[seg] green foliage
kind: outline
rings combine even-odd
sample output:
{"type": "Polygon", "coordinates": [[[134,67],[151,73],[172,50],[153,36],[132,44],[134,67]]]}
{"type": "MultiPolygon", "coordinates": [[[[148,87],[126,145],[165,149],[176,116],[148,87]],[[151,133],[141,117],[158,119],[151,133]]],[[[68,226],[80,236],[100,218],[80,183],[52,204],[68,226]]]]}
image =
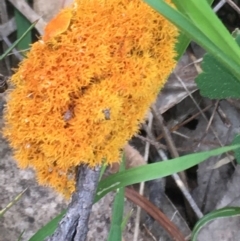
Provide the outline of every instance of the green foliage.
{"type": "MultiPolygon", "coordinates": [[[[208,52],[205,56],[202,65],[203,73],[199,75],[196,81],[202,95],[215,99],[230,98],[239,98],[240,82],[240,50],[236,42],[217,17],[209,5],[214,0],[203,0],[199,1],[193,0],[171,0],[176,5],[177,9],[170,6],[163,0],[144,0],[152,7],[178,27],[181,31],[176,48],[178,54],[177,60],[181,57],[188,45],[190,40],[194,40],[208,52]]],[[[95,199],[96,202],[109,192],[118,189],[115,199],[113,209],[112,225],[110,231],[108,241],[114,241],[121,240],[121,233],[123,221],[124,191],[125,186],[167,176],[182,171],[200,163],[209,157],[221,154],[234,149],[237,160],[240,164],[240,134],[232,141],[236,145],[199,153],[192,154],[164,162],[156,163],[134,168],[127,170],[122,170],[118,173],[100,181],[95,199]]],[[[224,208],[210,213],[204,216],[196,225],[193,231],[192,240],[196,241],[199,230],[205,225],[216,218],[220,218],[232,216],[240,214],[240,208],[224,208]]],[[[65,213],[65,210],[35,234],[29,241],[42,241],[48,236],[52,234],[65,213]]],[[[21,49],[27,48],[30,42],[30,30],[34,27],[34,23],[28,29],[14,44],[4,55],[0,56],[0,60],[4,58],[17,44],[22,43],[21,49]]],[[[15,16],[19,18],[23,21],[23,16],[15,16]]],[[[26,22],[23,24],[30,24],[26,22]]],[[[239,41],[237,36],[237,42],[239,41]]]]}
{"type": "Polygon", "coordinates": [[[151,164],[134,168],[129,169],[125,171],[112,175],[105,179],[100,182],[98,187],[96,196],[95,201],[99,200],[109,192],[119,188],[123,187],[137,183],[148,181],[163,177],[168,176],[172,174],[180,172],[198,164],[210,157],[213,156],[219,155],[230,150],[236,149],[240,146],[229,146],[225,147],[216,149],[209,151],[191,154],[170,160],[168,161],[151,164]]]}
{"type": "MultiPolygon", "coordinates": [[[[205,54],[203,61],[201,66],[203,71],[195,80],[200,91],[203,96],[213,99],[234,98],[240,98],[240,83],[238,79],[221,63],[213,56],[209,54],[205,54]]],[[[235,31],[233,34],[236,39],[237,44],[240,45],[240,38],[239,31],[235,31]]]]}
{"type": "Polygon", "coordinates": [[[22,39],[18,42],[17,47],[20,50],[24,50],[28,49],[32,41],[31,31],[29,31],[26,33],[25,33],[27,29],[29,29],[31,26],[31,24],[27,18],[21,13],[20,13],[16,8],[14,12],[15,15],[15,19],[17,27],[17,39],[22,39]],[[24,37],[21,36],[25,35],[24,36],[24,37]]]}
{"type": "Polygon", "coordinates": [[[200,91],[201,95],[212,99],[235,98],[240,98],[240,83],[236,77],[232,75],[230,71],[222,64],[217,60],[209,54],[205,54],[203,61],[201,66],[203,71],[195,80],[200,91]]]}
{"type": "MultiPolygon", "coordinates": [[[[98,188],[96,197],[95,202],[99,201],[101,198],[111,191],[120,188],[133,184],[158,178],[168,176],[174,173],[182,171],[198,164],[210,157],[222,154],[231,150],[235,150],[240,147],[240,145],[236,145],[234,146],[222,147],[214,150],[192,154],[173,159],[168,161],[155,163],[129,169],[110,176],[104,180],[100,181],[98,188]]],[[[65,211],[52,220],[36,233],[29,241],[43,241],[45,238],[53,233],[62,217],[65,213],[65,211]]]]}
{"type": "Polygon", "coordinates": [[[148,4],[174,24],[184,33],[191,39],[193,40],[205,49],[221,63],[240,81],[240,67],[239,69],[240,50],[237,45],[233,38],[228,32],[206,1],[206,0],[199,1],[191,0],[186,0],[182,1],[174,0],[173,2],[177,4],[179,11],[168,5],[165,1],[145,0],[148,4]]]}
{"type": "Polygon", "coordinates": [[[32,23],[30,27],[23,33],[21,37],[16,40],[12,45],[12,46],[7,49],[0,57],[0,61],[4,59],[13,49],[14,48],[18,45],[25,36],[29,34],[29,32],[33,29],[37,22],[36,20],[36,22],[32,23]]]}
{"type": "Polygon", "coordinates": [[[227,207],[217,210],[214,211],[207,214],[202,218],[198,221],[193,230],[192,235],[192,241],[197,241],[197,237],[199,232],[205,225],[211,221],[212,221],[219,218],[224,218],[228,217],[239,216],[240,214],[240,207],[227,207]]]}
{"type": "MultiPolygon", "coordinates": [[[[185,31],[180,31],[180,32],[176,46],[177,57],[176,60],[179,60],[184,53],[191,40],[188,36],[188,35],[183,32],[185,31]]],[[[173,1],[178,10],[183,14],[187,14],[182,7],[181,3],[178,2],[180,1],[173,1]]],[[[211,5],[213,2],[213,0],[208,0],[208,3],[211,5]]]]}
{"type": "MultiPolygon", "coordinates": [[[[122,224],[123,220],[124,202],[124,187],[120,187],[122,188],[117,189],[117,191],[114,202],[113,207],[111,225],[110,230],[108,238],[108,241],[121,241],[122,239],[122,224]]],[[[120,171],[124,171],[125,169],[125,155],[123,155],[122,162],[121,161],[120,171]]]]}
{"type": "Polygon", "coordinates": [[[210,7],[206,0],[199,1],[191,0],[174,0],[175,4],[181,5],[181,8],[187,16],[190,21],[213,43],[216,44],[221,51],[222,52],[231,59],[233,59],[237,63],[239,63],[240,53],[238,46],[234,41],[232,37],[216,15],[210,7]]]}
{"type": "Polygon", "coordinates": [[[131,217],[133,210],[133,208],[123,219],[121,226],[122,232],[124,230],[130,217],[131,217]]]}
{"type": "Polygon", "coordinates": [[[65,214],[67,212],[64,210],[63,212],[58,215],[49,222],[43,227],[34,234],[29,240],[30,241],[44,241],[45,238],[51,235],[52,235],[56,228],[57,228],[58,224],[65,214]]]}
{"type": "MultiPolygon", "coordinates": [[[[235,149],[237,150],[234,150],[235,157],[238,164],[240,164],[240,149],[235,149]]],[[[232,145],[236,145],[240,144],[240,134],[239,134],[235,136],[233,141],[232,144],[232,145]]]]}

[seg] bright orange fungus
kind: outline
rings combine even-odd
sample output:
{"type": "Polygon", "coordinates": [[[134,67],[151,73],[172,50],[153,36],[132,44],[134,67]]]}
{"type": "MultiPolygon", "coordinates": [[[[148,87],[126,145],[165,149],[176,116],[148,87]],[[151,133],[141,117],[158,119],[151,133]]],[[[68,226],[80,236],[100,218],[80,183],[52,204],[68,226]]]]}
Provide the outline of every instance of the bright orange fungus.
{"type": "Polygon", "coordinates": [[[140,0],[75,0],[74,6],[64,10],[47,25],[45,34],[42,39],[32,45],[32,48],[11,79],[14,89],[9,92],[9,99],[5,111],[5,125],[4,134],[8,139],[14,151],[14,155],[21,168],[31,167],[35,169],[39,183],[50,185],[67,197],[75,190],[75,166],[85,163],[91,167],[102,164],[103,158],[109,164],[119,159],[120,150],[126,143],[139,129],[139,124],[143,121],[149,107],[153,102],[175,65],[175,55],[174,46],[176,42],[177,32],[176,28],[165,19],[140,0]]]}

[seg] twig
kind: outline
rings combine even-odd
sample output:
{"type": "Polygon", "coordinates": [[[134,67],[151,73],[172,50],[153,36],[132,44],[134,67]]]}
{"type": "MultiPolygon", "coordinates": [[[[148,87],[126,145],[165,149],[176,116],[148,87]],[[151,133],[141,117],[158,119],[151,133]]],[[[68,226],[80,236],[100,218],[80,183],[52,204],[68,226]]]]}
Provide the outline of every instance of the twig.
{"type": "Polygon", "coordinates": [[[221,7],[222,9],[222,7],[226,2],[226,0],[221,0],[213,9],[214,12],[217,12],[221,7]]]}
{"type": "MultiPolygon", "coordinates": [[[[199,208],[189,192],[185,186],[181,179],[177,173],[173,174],[172,175],[172,176],[177,185],[182,192],[184,196],[188,202],[194,212],[199,219],[203,217],[203,214],[199,208]]],[[[161,157],[164,161],[168,161],[166,154],[161,150],[158,150],[158,152],[161,157]]]]}
{"type": "MultiPolygon", "coordinates": [[[[203,215],[201,211],[198,207],[197,205],[191,196],[189,192],[180,178],[178,174],[173,174],[171,175],[179,188],[182,192],[184,196],[192,208],[198,218],[201,218],[203,215]]],[[[144,125],[144,128],[148,135],[152,140],[156,141],[156,140],[151,132],[147,127],[148,126],[144,125]]],[[[168,159],[165,153],[161,150],[157,150],[158,153],[163,160],[163,161],[167,161],[168,159]]]]}
{"type": "Polygon", "coordinates": [[[35,27],[42,36],[44,28],[46,24],[46,23],[42,18],[41,16],[40,16],[28,5],[26,1],[22,0],[7,0],[20,12],[32,23],[36,21],[36,20],[38,21],[35,27]]]}
{"type": "Polygon", "coordinates": [[[240,13],[240,8],[238,7],[236,3],[235,3],[231,0],[225,0],[239,15],[240,13]]]}
{"type": "MultiPolygon", "coordinates": [[[[141,211],[141,207],[139,206],[138,205],[137,210],[136,219],[134,233],[133,241],[137,241],[138,240],[139,232],[140,221],[141,211]]],[[[145,148],[144,159],[146,163],[148,160],[150,147],[150,143],[148,142],[146,142],[145,144],[145,148]]],[[[153,116],[151,112],[149,113],[148,124],[148,128],[151,129],[153,120],[153,116]]],[[[146,183],[142,182],[141,181],[139,191],[140,195],[143,195],[145,184],[146,183]]]]}
{"type": "MultiPolygon", "coordinates": [[[[169,131],[165,126],[163,122],[163,118],[159,111],[157,109],[155,105],[152,106],[152,111],[154,116],[159,124],[160,127],[164,136],[168,147],[172,157],[174,158],[179,157],[179,155],[172,139],[171,135],[169,131]]],[[[186,176],[184,172],[180,172],[179,174],[186,187],[188,188],[187,180],[186,176]]]]}
{"type": "Polygon", "coordinates": [[[167,149],[166,145],[162,144],[158,142],[156,142],[146,137],[142,136],[138,134],[135,134],[134,136],[145,142],[149,142],[150,144],[154,146],[158,149],[162,149],[166,151],[167,149]]]}
{"type": "Polygon", "coordinates": [[[153,241],[157,241],[157,239],[156,238],[148,228],[145,223],[144,225],[143,223],[143,226],[147,233],[152,239],[153,241]]]}
{"type": "Polygon", "coordinates": [[[15,20],[16,19],[12,18],[6,22],[1,24],[0,27],[0,40],[2,40],[2,37],[7,36],[8,36],[13,33],[16,29],[16,25],[15,20]]]}
{"type": "Polygon", "coordinates": [[[205,131],[207,133],[209,129],[212,124],[214,118],[218,107],[219,105],[219,100],[217,100],[214,105],[214,109],[213,110],[210,118],[208,122],[208,124],[205,131]]]}
{"type": "MultiPolygon", "coordinates": [[[[174,133],[174,131],[178,130],[178,129],[196,118],[200,115],[201,115],[201,112],[198,111],[196,114],[190,115],[192,116],[182,122],[179,123],[174,126],[170,127],[170,132],[174,133]]],[[[203,109],[202,108],[202,112],[205,112],[211,108],[212,108],[212,104],[211,104],[207,106],[203,109]]],[[[161,134],[155,139],[158,141],[159,141],[163,138],[163,134],[161,134]]],[[[165,149],[161,147],[161,149],[165,150],[165,149]]]]}
{"type": "Polygon", "coordinates": [[[87,236],[88,230],[88,222],[92,207],[99,179],[100,171],[100,167],[96,167],[95,169],[91,169],[87,166],[83,165],[78,167],[78,171],[77,175],[78,175],[76,187],[76,191],[73,195],[72,200],[68,207],[67,212],[59,224],[58,227],[53,235],[44,241],[85,241],[87,236]]]}
{"type": "MultiPolygon", "coordinates": [[[[200,107],[197,103],[193,96],[192,95],[189,91],[188,89],[180,77],[175,73],[175,75],[177,79],[182,85],[184,89],[185,89],[189,96],[192,100],[197,108],[200,112],[203,117],[206,121],[208,124],[208,119],[207,117],[200,107]]],[[[212,132],[216,138],[221,147],[223,146],[222,142],[221,141],[218,136],[218,135],[212,126],[210,126],[210,128],[212,132]]]]}
{"type": "Polygon", "coordinates": [[[220,118],[224,125],[228,128],[232,127],[232,124],[230,120],[222,109],[220,105],[218,105],[217,110],[217,112],[220,118]]]}

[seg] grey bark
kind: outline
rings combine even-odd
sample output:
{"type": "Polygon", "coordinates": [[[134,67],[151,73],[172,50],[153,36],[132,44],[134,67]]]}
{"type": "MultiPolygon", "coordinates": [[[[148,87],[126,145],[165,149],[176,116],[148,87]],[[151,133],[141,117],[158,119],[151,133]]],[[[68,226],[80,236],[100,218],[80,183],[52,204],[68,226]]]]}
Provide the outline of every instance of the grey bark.
{"type": "Polygon", "coordinates": [[[52,236],[48,237],[45,241],[85,241],[87,236],[88,230],[88,222],[94,200],[95,194],[97,187],[99,179],[100,171],[100,167],[96,167],[95,169],[91,169],[85,165],[83,166],[79,166],[77,176],[76,192],[73,194],[72,199],[68,207],[65,215],[58,225],[58,227],[52,236]]]}

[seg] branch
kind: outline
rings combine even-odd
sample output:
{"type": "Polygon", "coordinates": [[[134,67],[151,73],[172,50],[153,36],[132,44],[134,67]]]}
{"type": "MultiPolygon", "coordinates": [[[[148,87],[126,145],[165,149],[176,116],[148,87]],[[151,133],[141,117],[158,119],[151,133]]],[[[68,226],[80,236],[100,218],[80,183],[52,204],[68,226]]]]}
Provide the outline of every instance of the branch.
{"type": "Polygon", "coordinates": [[[7,0],[20,12],[32,23],[36,21],[36,20],[38,21],[35,27],[42,36],[44,28],[46,26],[46,22],[42,19],[42,17],[37,14],[24,0],[7,0]]]}
{"type": "Polygon", "coordinates": [[[78,175],[76,187],[76,191],[73,195],[72,200],[68,207],[67,212],[59,224],[53,235],[46,239],[44,241],[85,241],[87,236],[88,230],[88,222],[94,200],[97,187],[99,179],[100,171],[100,167],[96,167],[95,169],[91,169],[87,166],[83,165],[78,167],[77,175],[78,175]]]}

